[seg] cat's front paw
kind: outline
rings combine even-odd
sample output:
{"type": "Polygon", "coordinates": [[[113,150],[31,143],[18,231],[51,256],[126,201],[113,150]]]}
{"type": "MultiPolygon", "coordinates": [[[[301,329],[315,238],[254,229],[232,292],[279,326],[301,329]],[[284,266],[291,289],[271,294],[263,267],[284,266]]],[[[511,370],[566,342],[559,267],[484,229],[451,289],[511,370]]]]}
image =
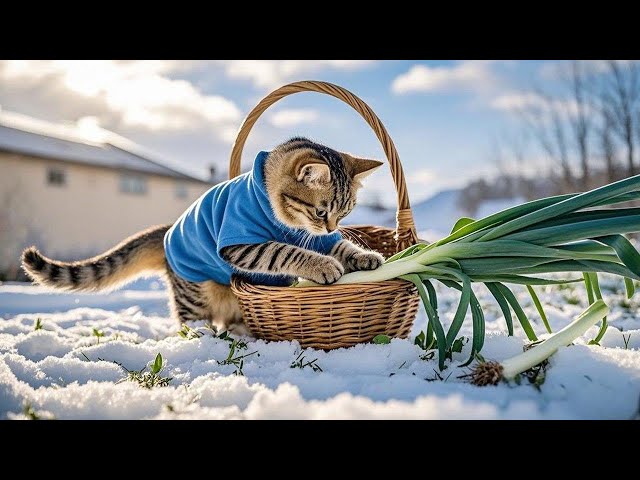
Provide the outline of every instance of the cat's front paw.
{"type": "Polygon", "coordinates": [[[372,251],[368,251],[364,252],[356,253],[348,259],[348,267],[350,271],[370,270],[374,270],[380,267],[384,261],[384,257],[379,253],[372,251]]]}
{"type": "Polygon", "coordinates": [[[307,278],[319,284],[326,285],[335,283],[344,273],[344,267],[336,260],[330,257],[325,257],[313,267],[307,276],[307,278]]]}

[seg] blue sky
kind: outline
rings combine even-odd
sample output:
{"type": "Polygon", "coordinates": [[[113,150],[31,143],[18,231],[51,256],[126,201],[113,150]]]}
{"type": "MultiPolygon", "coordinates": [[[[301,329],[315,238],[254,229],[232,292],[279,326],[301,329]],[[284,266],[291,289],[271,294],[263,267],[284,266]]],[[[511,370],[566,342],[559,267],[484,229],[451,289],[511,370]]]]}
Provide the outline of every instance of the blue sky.
{"type": "MultiPolygon", "coordinates": [[[[283,83],[305,79],[325,80],[346,87],[367,102],[383,121],[394,140],[405,168],[411,200],[417,201],[445,188],[462,185],[471,178],[496,173],[489,154],[493,139],[521,127],[512,111],[526,100],[526,91],[536,84],[553,88],[550,72],[556,62],[548,61],[122,61],[118,62],[44,61],[0,61],[0,104],[4,112],[15,112],[44,120],[68,124],[89,135],[105,129],[132,140],[191,171],[203,173],[211,162],[224,171],[234,134],[243,117],[262,96],[283,83]]],[[[304,135],[337,149],[373,158],[383,158],[383,152],[369,128],[349,107],[330,97],[309,93],[286,98],[269,109],[258,123],[247,144],[244,161],[247,165],[258,150],[269,148],[293,135],[304,135]]],[[[363,196],[380,195],[386,203],[393,203],[394,195],[387,168],[371,177],[363,196]]]]}

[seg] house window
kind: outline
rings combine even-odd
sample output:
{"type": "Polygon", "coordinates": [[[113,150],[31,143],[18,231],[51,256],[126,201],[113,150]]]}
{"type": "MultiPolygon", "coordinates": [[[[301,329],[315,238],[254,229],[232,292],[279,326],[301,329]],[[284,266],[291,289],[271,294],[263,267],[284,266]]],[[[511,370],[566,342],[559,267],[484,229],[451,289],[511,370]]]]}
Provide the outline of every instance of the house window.
{"type": "Polygon", "coordinates": [[[147,193],[147,180],[144,176],[125,173],[120,176],[120,191],[124,193],[128,193],[132,194],[143,195],[147,193]]]}
{"type": "Polygon", "coordinates": [[[62,186],[66,185],[66,173],[63,169],[59,168],[49,168],[47,171],[47,184],[54,186],[62,186]]]}
{"type": "Polygon", "coordinates": [[[188,189],[187,185],[183,182],[177,182],[175,186],[175,197],[181,199],[186,199],[188,196],[188,189]]]}

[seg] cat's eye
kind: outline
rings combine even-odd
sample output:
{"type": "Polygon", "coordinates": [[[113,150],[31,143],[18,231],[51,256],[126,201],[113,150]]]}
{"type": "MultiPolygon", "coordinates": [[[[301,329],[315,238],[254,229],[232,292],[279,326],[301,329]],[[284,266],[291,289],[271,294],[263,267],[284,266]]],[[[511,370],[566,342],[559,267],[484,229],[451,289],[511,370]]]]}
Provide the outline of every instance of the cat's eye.
{"type": "Polygon", "coordinates": [[[316,215],[317,217],[322,219],[325,220],[327,219],[328,212],[326,210],[320,209],[316,209],[316,215]]]}

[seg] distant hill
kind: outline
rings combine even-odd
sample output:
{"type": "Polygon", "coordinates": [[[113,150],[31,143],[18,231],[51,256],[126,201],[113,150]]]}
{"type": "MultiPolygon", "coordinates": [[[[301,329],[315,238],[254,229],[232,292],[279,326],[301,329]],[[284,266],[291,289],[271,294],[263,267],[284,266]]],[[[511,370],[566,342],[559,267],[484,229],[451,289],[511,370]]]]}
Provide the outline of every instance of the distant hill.
{"type": "Polygon", "coordinates": [[[461,190],[457,189],[452,189],[439,192],[427,199],[412,205],[412,209],[417,230],[420,234],[420,238],[431,241],[436,240],[448,234],[456,220],[465,214],[458,206],[457,201],[461,190]]]}
{"type": "Polygon", "coordinates": [[[393,227],[395,226],[395,210],[364,205],[357,205],[354,209],[345,219],[343,223],[346,225],[375,225],[393,227]]]}

